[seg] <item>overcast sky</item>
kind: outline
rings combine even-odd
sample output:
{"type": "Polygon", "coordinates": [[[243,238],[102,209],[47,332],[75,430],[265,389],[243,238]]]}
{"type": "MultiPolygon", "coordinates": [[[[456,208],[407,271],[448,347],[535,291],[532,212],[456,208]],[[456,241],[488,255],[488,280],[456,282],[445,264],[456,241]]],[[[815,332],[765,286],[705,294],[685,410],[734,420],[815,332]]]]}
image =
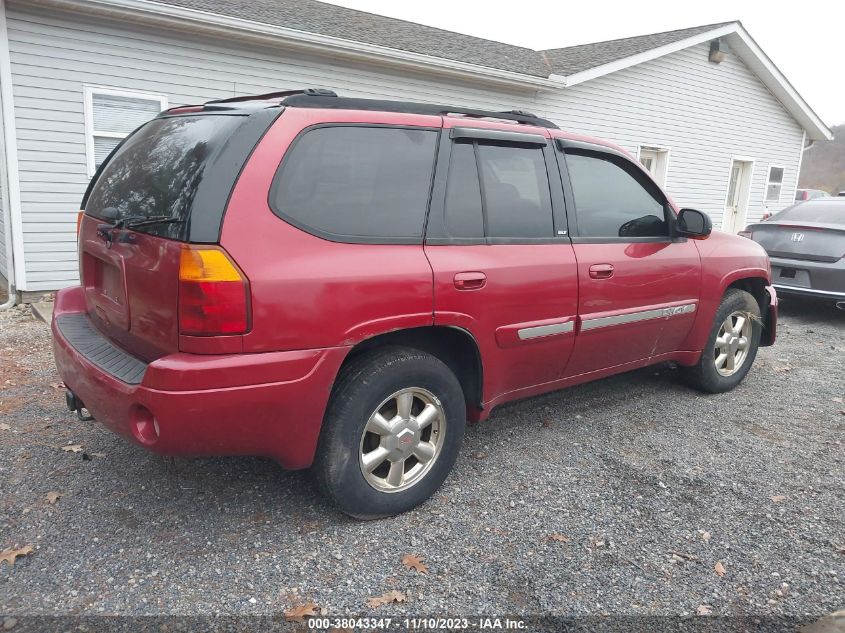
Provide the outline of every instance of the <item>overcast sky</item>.
{"type": "Polygon", "coordinates": [[[808,103],[828,125],[845,123],[845,3],[841,0],[805,0],[788,2],[775,2],[771,0],[703,0],[696,2],[677,0],[653,0],[645,3],[622,0],[592,0],[584,2],[568,2],[564,0],[516,0],[509,2],[490,0],[429,0],[412,2],[391,0],[330,0],[336,4],[507,43],[537,49],[561,47],[738,19],[808,103]]]}

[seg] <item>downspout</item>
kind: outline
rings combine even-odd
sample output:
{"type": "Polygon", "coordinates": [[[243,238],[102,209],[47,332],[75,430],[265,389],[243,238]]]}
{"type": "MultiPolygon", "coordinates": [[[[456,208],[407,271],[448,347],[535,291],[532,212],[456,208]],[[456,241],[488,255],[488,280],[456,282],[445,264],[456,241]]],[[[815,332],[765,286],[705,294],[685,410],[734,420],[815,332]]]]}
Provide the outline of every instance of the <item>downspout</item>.
{"type": "Polygon", "coordinates": [[[6,25],[4,0],[0,0],[0,119],[3,156],[3,172],[0,176],[6,203],[2,205],[3,209],[3,223],[6,260],[6,269],[8,298],[6,302],[0,305],[0,312],[15,306],[17,301],[15,262],[12,219],[12,207],[13,201],[12,188],[18,191],[17,170],[12,171],[12,165],[17,162],[14,121],[14,108],[12,98],[10,55],[6,25]]]}

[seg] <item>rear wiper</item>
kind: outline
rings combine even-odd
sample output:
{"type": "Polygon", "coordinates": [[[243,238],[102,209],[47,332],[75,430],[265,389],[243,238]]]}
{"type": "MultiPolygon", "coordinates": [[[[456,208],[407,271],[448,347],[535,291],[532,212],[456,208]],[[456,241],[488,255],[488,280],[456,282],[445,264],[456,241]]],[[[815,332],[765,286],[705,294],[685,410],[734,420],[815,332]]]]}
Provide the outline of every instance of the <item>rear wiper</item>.
{"type": "Polygon", "coordinates": [[[169,216],[153,216],[145,219],[131,220],[132,219],[124,220],[119,228],[125,228],[130,229],[137,228],[159,224],[180,224],[185,222],[185,220],[169,216]]]}

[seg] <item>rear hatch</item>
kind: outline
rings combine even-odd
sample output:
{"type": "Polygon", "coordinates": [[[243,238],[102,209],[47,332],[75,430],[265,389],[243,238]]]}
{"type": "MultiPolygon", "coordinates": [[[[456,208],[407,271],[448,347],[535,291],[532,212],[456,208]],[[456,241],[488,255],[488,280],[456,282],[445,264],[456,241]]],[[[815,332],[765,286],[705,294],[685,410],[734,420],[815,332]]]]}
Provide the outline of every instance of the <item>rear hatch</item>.
{"type": "Polygon", "coordinates": [[[811,200],[782,211],[767,221],[749,226],[747,230],[752,233],[752,239],[762,245],[771,257],[776,257],[819,262],[835,262],[845,256],[845,201],[838,203],[825,200],[811,200]]]}
{"type": "Polygon", "coordinates": [[[179,275],[181,254],[187,243],[213,244],[219,241],[220,227],[228,198],[247,157],[282,109],[264,106],[260,108],[195,107],[172,111],[145,124],[121,143],[102,165],[86,192],[79,238],[81,282],[85,295],[87,310],[96,327],[133,354],[148,361],[179,350],[179,275]]]}

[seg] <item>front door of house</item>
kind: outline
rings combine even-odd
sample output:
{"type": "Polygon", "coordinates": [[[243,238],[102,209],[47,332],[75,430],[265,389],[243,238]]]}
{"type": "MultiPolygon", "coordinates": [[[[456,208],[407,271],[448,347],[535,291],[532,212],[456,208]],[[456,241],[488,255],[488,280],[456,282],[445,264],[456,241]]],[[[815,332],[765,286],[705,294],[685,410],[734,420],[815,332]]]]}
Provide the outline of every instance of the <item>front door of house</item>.
{"type": "Polygon", "coordinates": [[[745,218],[745,212],[742,193],[746,186],[745,182],[748,165],[745,161],[733,160],[731,166],[728,188],[724,213],[722,223],[722,230],[731,233],[735,233],[744,228],[745,218]]]}

